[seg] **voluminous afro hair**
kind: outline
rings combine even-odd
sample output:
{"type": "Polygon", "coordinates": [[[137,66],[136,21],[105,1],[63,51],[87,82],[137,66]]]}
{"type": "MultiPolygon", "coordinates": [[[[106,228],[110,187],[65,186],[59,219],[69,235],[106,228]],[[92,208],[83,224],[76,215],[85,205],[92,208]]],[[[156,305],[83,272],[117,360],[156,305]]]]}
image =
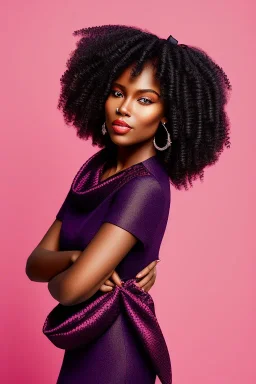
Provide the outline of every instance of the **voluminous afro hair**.
{"type": "MultiPolygon", "coordinates": [[[[92,146],[105,147],[114,150],[114,145],[108,135],[102,135],[101,127],[105,119],[105,102],[109,95],[112,83],[129,66],[134,64],[131,76],[134,77],[140,74],[146,61],[150,60],[155,67],[155,76],[160,83],[161,95],[164,99],[165,115],[168,120],[166,126],[171,137],[172,143],[170,147],[163,151],[157,151],[157,155],[161,158],[170,178],[171,183],[178,189],[184,188],[188,190],[188,182],[192,187],[192,180],[199,178],[203,181],[205,167],[214,164],[218,159],[225,146],[230,148],[229,133],[229,120],[224,109],[231,87],[229,80],[223,70],[201,49],[183,44],[173,44],[145,30],[129,26],[117,25],[105,25],[85,28],[74,32],[73,36],[80,35],[80,39],[76,44],[76,49],[72,51],[67,62],[67,69],[61,78],[61,91],[57,109],[62,109],[64,118],[67,125],[72,123],[77,130],[77,136],[84,139],[92,138],[92,146]]],[[[157,145],[161,147],[166,145],[167,135],[165,130],[162,126],[157,130],[156,139],[157,145]]]]}

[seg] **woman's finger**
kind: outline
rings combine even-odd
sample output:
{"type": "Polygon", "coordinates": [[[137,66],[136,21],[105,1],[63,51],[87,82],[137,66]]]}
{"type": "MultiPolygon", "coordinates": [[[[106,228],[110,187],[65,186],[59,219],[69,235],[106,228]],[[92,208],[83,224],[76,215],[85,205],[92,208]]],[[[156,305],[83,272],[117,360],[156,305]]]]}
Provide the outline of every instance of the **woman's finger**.
{"type": "Polygon", "coordinates": [[[155,275],[153,275],[153,277],[149,280],[147,284],[146,284],[141,288],[146,292],[147,292],[151,289],[154,284],[156,279],[155,275]]]}
{"type": "Polygon", "coordinates": [[[155,260],[152,262],[136,275],[136,278],[140,278],[148,274],[157,264],[160,260],[158,259],[159,260],[155,260]]]}
{"type": "Polygon", "coordinates": [[[107,279],[104,283],[104,284],[109,286],[113,287],[116,285],[109,279],[107,279]]]}
{"type": "Polygon", "coordinates": [[[122,287],[121,280],[119,276],[115,270],[114,270],[112,275],[110,277],[113,281],[114,283],[120,287],[122,287]]]}
{"type": "Polygon", "coordinates": [[[109,286],[104,283],[104,285],[103,283],[99,289],[100,291],[104,292],[108,292],[113,290],[113,287],[109,286]]]}
{"type": "Polygon", "coordinates": [[[148,274],[141,280],[140,281],[135,283],[138,287],[143,288],[145,288],[145,285],[149,283],[148,282],[153,278],[154,279],[153,284],[156,278],[156,267],[154,267],[154,268],[150,270],[148,274]]]}

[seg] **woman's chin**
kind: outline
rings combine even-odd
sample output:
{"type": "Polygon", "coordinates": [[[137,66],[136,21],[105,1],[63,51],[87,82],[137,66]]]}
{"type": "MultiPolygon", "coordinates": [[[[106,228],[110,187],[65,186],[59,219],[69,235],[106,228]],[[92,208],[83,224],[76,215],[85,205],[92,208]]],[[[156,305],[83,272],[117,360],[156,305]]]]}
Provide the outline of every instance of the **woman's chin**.
{"type": "Polygon", "coordinates": [[[132,144],[131,140],[126,137],[124,136],[126,135],[122,135],[110,134],[110,138],[113,143],[119,146],[120,145],[132,145],[132,144]]]}

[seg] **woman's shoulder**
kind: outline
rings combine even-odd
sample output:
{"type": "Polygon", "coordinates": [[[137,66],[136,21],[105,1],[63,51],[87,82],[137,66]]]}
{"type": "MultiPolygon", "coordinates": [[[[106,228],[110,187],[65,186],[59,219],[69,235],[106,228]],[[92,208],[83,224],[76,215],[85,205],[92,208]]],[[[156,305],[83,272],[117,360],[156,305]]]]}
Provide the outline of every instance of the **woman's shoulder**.
{"type": "Polygon", "coordinates": [[[143,198],[145,198],[149,195],[155,196],[153,195],[155,195],[159,196],[163,194],[163,189],[161,184],[156,177],[152,174],[148,172],[148,173],[143,174],[143,176],[135,176],[131,179],[126,182],[119,190],[122,194],[124,190],[127,195],[134,195],[138,196],[139,194],[145,197],[143,198]]]}
{"type": "Polygon", "coordinates": [[[150,158],[143,162],[142,163],[145,168],[151,176],[150,180],[154,183],[158,183],[161,187],[164,193],[168,195],[169,193],[170,195],[170,181],[169,176],[161,160],[156,156],[150,158]]]}
{"type": "Polygon", "coordinates": [[[127,176],[131,176],[133,177],[127,177],[121,187],[117,189],[117,194],[121,194],[124,198],[132,196],[141,196],[145,199],[151,196],[151,198],[168,198],[170,194],[170,186],[169,177],[160,160],[155,156],[153,156],[138,164],[137,167],[140,167],[140,172],[136,176],[135,167],[130,167],[133,168],[131,174],[127,173],[127,176]]]}
{"type": "MultiPolygon", "coordinates": [[[[148,172],[141,176],[136,176],[125,182],[112,196],[111,203],[111,207],[115,207],[119,211],[124,210],[137,217],[143,213],[144,217],[147,217],[152,210],[156,216],[163,211],[163,210],[169,202],[169,198],[163,188],[161,184],[154,175],[148,172]],[[158,208],[156,213],[154,207],[158,208]]],[[[152,221],[153,218],[150,216],[152,221]]]]}

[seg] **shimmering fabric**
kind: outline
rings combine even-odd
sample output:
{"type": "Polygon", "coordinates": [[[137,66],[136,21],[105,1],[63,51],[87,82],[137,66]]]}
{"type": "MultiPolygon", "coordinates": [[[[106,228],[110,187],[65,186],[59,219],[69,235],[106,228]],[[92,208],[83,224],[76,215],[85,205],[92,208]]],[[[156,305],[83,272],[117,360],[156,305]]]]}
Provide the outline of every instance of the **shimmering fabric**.
{"type": "Polygon", "coordinates": [[[91,211],[97,207],[100,203],[112,193],[115,192],[130,180],[138,176],[143,176],[150,175],[150,172],[144,167],[142,163],[134,164],[134,166],[128,168],[100,182],[100,178],[107,159],[107,155],[104,149],[95,154],[90,158],[85,163],[80,169],[74,179],[71,186],[71,191],[72,199],[75,205],[78,206],[80,211],[91,211]]]}
{"type": "Polygon", "coordinates": [[[104,293],[92,301],[73,306],[65,307],[59,304],[48,316],[43,327],[43,332],[56,347],[64,349],[74,349],[90,343],[94,341],[106,331],[115,321],[122,310],[126,315],[130,322],[131,327],[133,327],[138,338],[149,356],[151,363],[160,379],[163,384],[169,384],[172,382],[171,371],[171,365],[167,347],[161,330],[155,315],[154,303],[150,294],[143,291],[134,284],[135,279],[130,279],[125,282],[121,288],[117,286],[110,292],[104,293]]]}
{"type": "Polygon", "coordinates": [[[43,327],[43,332],[55,346],[65,350],[63,361],[57,384],[83,383],[90,384],[153,384],[157,374],[163,384],[171,384],[172,380],[171,365],[168,350],[156,316],[153,300],[148,292],[144,292],[134,285],[135,275],[152,261],[158,258],[159,251],[169,215],[170,197],[169,178],[160,160],[155,155],[104,180],[100,181],[108,156],[106,149],[102,149],[87,160],[76,174],[66,197],[56,216],[62,223],[60,235],[60,250],[84,250],[104,222],[109,222],[131,232],[139,240],[118,265],[115,269],[124,283],[122,289],[117,286],[111,292],[105,293],[98,291],[87,301],[71,306],[58,305],[48,314],[43,327]]]}

